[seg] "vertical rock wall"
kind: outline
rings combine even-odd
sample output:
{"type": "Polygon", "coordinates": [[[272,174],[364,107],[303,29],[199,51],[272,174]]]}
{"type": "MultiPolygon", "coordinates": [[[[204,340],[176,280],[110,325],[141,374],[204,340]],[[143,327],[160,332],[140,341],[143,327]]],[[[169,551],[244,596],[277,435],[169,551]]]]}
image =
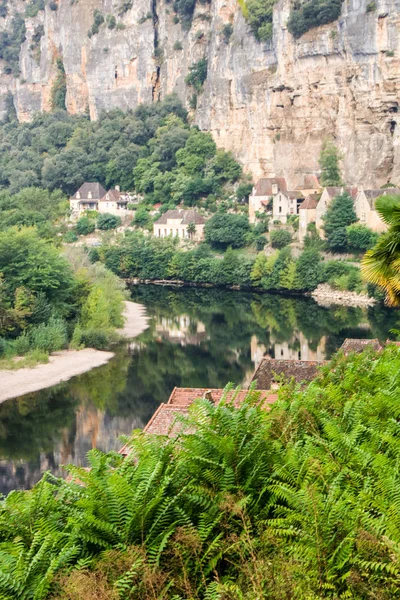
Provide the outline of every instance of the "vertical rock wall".
{"type": "MultiPolygon", "coordinates": [[[[33,19],[27,19],[27,39],[21,48],[20,59],[21,76],[17,79],[0,72],[0,98],[11,89],[20,120],[29,120],[37,110],[51,110],[51,92],[57,72],[55,64],[57,57],[62,57],[67,81],[67,108],[72,113],[88,111],[94,120],[103,109],[132,108],[141,102],[150,102],[173,92],[178,94],[187,105],[193,92],[184,82],[190,66],[204,56],[208,59],[208,76],[192,119],[203,129],[210,130],[219,145],[232,151],[254,175],[286,175],[291,186],[300,183],[305,172],[318,172],[318,157],[323,137],[333,137],[343,153],[345,177],[349,184],[380,185],[390,180],[400,184],[399,122],[400,62],[400,0],[376,0],[376,11],[367,12],[368,0],[344,0],[340,21],[311,30],[296,42],[286,28],[292,0],[277,0],[274,15],[274,35],[271,44],[259,44],[251,35],[236,0],[213,0],[208,4],[197,3],[192,26],[187,32],[174,19],[172,3],[165,0],[134,0],[130,9],[120,16],[122,0],[58,0],[58,9],[54,12],[48,6],[33,19]],[[105,15],[114,14],[118,24],[113,30],[102,24],[98,34],[88,37],[96,7],[105,15]],[[39,65],[30,48],[32,35],[40,22],[45,28],[41,41],[39,65]],[[221,29],[227,23],[233,24],[233,33],[227,42],[221,29]]],[[[24,10],[25,4],[19,0],[9,0],[13,10],[24,10]]],[[[0,26],[7,27],[8,17],[0,26]]]]}

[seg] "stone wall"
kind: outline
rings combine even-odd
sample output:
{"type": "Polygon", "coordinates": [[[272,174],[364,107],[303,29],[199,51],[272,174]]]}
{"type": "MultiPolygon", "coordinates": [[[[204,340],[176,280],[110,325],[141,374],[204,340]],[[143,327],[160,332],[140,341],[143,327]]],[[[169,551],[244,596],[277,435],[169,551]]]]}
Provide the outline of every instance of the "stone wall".
{"type": "MultiPolygon", "coordinates": [[[[94,120],[103,109],[135,107],[139,102],[150,102],[175,91],[187,105],[192,92],[184,82],[190,65],[205,56],[208,60],[208,76],[192,119],[202,129],[211,131],[218,145],[232,150],[256,178],[262,175],[284,175],[292,188],[302,183],[304,173],[318,172],[318,158],[323,137],[332,137],[344,155],[343,166],[347,184],[377,187],[388,181],[400,182],[399,106],[400,78],[400,0],[376,0],[377,10],[367,13],[368,0],[344,0],[341,18],[336,22],[311,30],[296,42],[286,28],[292,0],[277,0],[274,15],[274,35],[271,44],[258,43],[251,34],[235,0],[211,0],[210,4],[197,4],[191,29],[185,32],[179,23],[174,23],[173,3],[162,0],[135,0],[128,12],[118,17],[122,0],[58,0],[58,11],[52,11],[48,6],[33,19],[27,19],[27,39],[20,50],[21,76],[17,79],[0,73],[0,108],[8,90],[12,91],[20,120],[29,120],[35,111],[51,109],[51,90],[57,72],[55,62],[57,57],[62,57],[67,79],[67,108],[72,113],[88,111],[94,120]],[[103,25],[98,33],[89,39],[87,33],[93,22],[94,8],[116,17],[119,27],[112,30],[103,25]],[[44,24],[39,65],[29,49],[34,30],[38,23],[44,24]],[[233,33],[227,44],[221,29],[229,22],[233,24],[233,33]],[[175,50],[177,41],[183,46],[182,50],[175,50]]],[[[19,0],[8,0],[12,9],[24,10],[25,4],[19,0]]],[[[11,17],[6,18],[0,27],[5,29],[11,17]]]]}

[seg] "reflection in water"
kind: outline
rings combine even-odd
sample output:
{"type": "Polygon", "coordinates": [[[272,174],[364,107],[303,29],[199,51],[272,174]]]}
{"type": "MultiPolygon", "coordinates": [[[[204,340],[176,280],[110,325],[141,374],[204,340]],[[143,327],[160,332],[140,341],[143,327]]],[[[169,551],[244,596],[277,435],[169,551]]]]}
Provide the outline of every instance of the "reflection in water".
{"type": "Polygon", "coordinates": [[[219,388],[230,382],[246,387],[263,356],[286,359],[319,360],[330,357],[346,337],[378,337],[385,341],[391,328],[398,327],[398,312],[378,307],[367,309],[340,307],[327,309],[318,307],[312,299],[249,294],[229,291],[195,289],[181,290],[142,285],[132,290],[133,299],[146,305],[150,320],[149,329],[128,346],[119,348],[115,357],[108,364],[53,388],[3,403],[0,407],[0,490],[4,493],[16,488],[29,488],[40,478],[43,471],[50,470],[57,475],[63,475],[62,464],[84,464],[87,451],[95,447],[107,451],[119,449],[119,437],[145,425],[159,404],[166,401],[175,386],[219,388]]]}

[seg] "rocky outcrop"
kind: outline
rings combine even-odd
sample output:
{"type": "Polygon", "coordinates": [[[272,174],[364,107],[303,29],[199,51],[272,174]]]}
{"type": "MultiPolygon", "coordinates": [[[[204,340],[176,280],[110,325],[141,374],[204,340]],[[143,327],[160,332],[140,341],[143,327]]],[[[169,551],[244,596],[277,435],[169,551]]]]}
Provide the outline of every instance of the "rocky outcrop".
{"type": "MultiPolygon", "coordinates": [[[[21,48],[20,59],[21,76],[17,79],[0,73],[0,96],[4,99],[8,90],[12,91],[19,118],[28,121],[36,111],[51,109],[51,90],[57,73],[56,58],[62,57],[67,81],[67,109],[73,113],[88,111],[94,120],[103,109],[132,108],[141,102],[150,102],[175,91],[188,106],[193,92],[184,82],[191,65],[203,57],[208,58],[208,76],[192,117],[201,129],[210,130],[219,145],[232,151],[254,175],[285,175],[292,187],[301,182],[305,172],[318,172],[318,158],[322,141],[327,136],[334,138],[344,155],[343,166],[346,180],[350,185],[379,186],[388,181],[400,182],[399,104],[400,88],[400,0],[376,0],[376,10],[367,11],[368,0],[344,0],[341,18],[336,22],[312,30],[296,41],[286,29],[292,0],[277,0],[274,12],[273,39],[270,44],[258,43],[251,34],[236,0],[211,0],[210,4],[197,2],[192,26],[187,32],[175,21],[172,3],[162,0],[137,0],[125,3],[127,10],[122,14],[122,0],[58,0],[58,9],[52,11],[49,5],[34,18],[27,20],[27,39],[21,48]],[[116,17],[117,26],[111,30],[103,23],[98,33],[89,38],[88,31],[92,26],[94,9],[116,17]],[[45,32],[40,42],[40,58],[29,49],[35,29],[42,22],[45,32]],[[228,41],[222,33],[223,25],[233,24],[233,32],[228,41]]],[[[11,10],[24,10],[25,2],[9,0],[11,10]]]]}
{"type": "Polygon", "coordinates": [[[321,284],[310,294],[320,306],[329,307],[335,305],[358,307],[367,307],[374,306],[377,302],[374,298],[370,297],[365,294],[361,294],[354,292],[336,290],[327,284],[321,284]]]}

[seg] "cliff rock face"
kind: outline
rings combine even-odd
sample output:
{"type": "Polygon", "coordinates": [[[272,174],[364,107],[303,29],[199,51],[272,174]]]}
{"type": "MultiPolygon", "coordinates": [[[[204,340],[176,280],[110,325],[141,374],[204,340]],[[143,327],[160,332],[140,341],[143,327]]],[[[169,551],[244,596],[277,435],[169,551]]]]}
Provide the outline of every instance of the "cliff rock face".
{"type": "MultiPolygon", "coordinates": [[[[254,176],[269,175],[286,176],[291,186],[301,183],[304,173],[318,172],[318,158],[323,137],[332,137],[344,155],[344,175],[349,185],[380,186],[388,181],[400,182],[399,104],[400,78],[400,0],[376,0],[376,10],[367,12],[368,0],[344,0],[341,18],[336,22],[312,30],[295,41],[286,26],[292,0],[277,0],[274,12],[273,40],[270,44],[258,43],[251,34],[236,0],[211,0],[210,4],[197,3],[191,30],[185,32],[175,18],[172,3],[165,0],[134,0],[122,15],[120,0],[58,0],[57,11],[48,6],[34,18],[26,18],[27,38],[21,48],[19,79],[0,73],[0,98],[4,100],[7,92],[11,90],[20,120],[29,120],[37,110],[51,110],[51,92],[57,74],[56,59],[62,58],[67,80],[67,109],[72,113],[88,111],[94,120],[103,109],[132,108],[141,102],[152,102],[174,91],[188,105],[193,92],[184,82],[191,65],[203,57],[208,58],[208,75],[192,118],[201,129],[210,130],[219,146],[232,150],[254,176]],[[105,15],[115,15],[117,26],[111,30],[104,23],[97,34],[88,37],[95,8],[105,15]],[[40,23],[44,28],[39,52],[32,53],[32,36],[40,23]],[[233,33],[227,42],[222,30],[226,23],[233,24],[233,33]]],[[[20,0],[9,0],[10,12],[24,9],[25,3],[20,0]]],[[[10,19],[9,15],[2,24],[5,29],[10,19]]]]}

